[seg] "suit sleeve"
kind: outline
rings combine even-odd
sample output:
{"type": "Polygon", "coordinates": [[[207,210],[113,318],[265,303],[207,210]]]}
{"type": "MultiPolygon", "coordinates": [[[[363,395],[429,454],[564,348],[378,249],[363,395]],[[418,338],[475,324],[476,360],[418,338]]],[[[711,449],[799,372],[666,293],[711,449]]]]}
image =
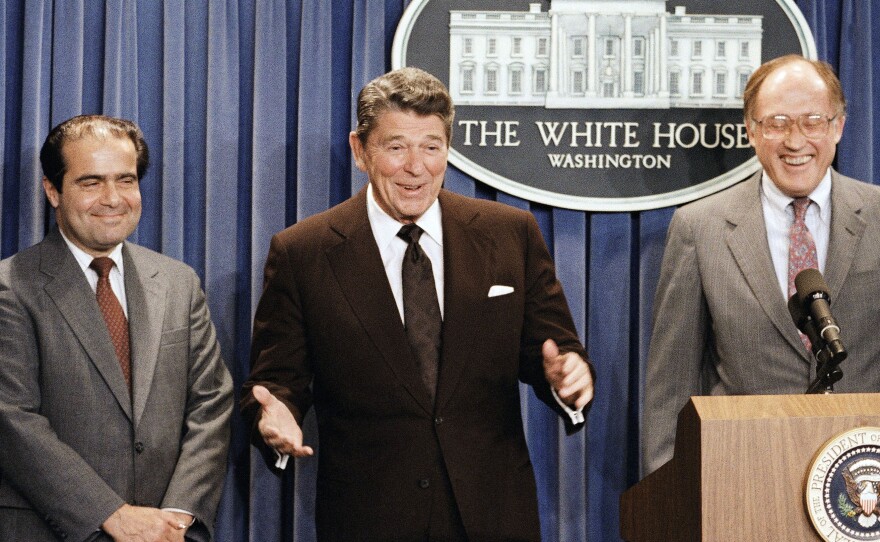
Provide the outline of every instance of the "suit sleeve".
{"type": "Polygon", "coordinates": [[[268,466],[274,473],[275,454],[264,442],[257,429],[260,416],[260,406],[251,393],[253,385],[262,385],[287,406],[301,427],[306,413],[312,404],[311,384],[313,375],[308,356],[306,331],[300,300],[295,281],[295,269],[290,257],[290,247],[276,234],[271,241],[264,272],[264,289],[255,314],[251,353],[252,371],[243,388],[241,408],[246,421],[251,426],[251,441],[261,452],[268,466]]]}
{"type": "Polygon", "coordinates": [[[161,507],[186,510],[194,514],[198,521],[187,533],[188,538],[207,541],[212,537],[215,516],[225,476],[230,436],[230,418],[233,405],[232,380],[223,360],[204,294],[194,273],[190,273],[190,346],[188,364],[188,392],[180,454],[161,507]]]}
{"type": "Polygon", "coordinates": [[[703,368],[709,334],[709,315],[703,289],[696,249],[695,226],[687,221],[681,212],[676,212],[670,225],[654,305],[653,328],[649,351],[645,389],[644,418],[644,457],[646,474],[655,470],[672,458],[678,414],[690,397],[701,393],[703,368]]]}
{"type": "MultiPolygon", "coordinates": [[[[32,318],[5,278],[0,277],[0,390],[0,488],[9,482],[28,502],[7,503],[25,508],[33,506],[52,529],[80,541],[93,534],[114,511],[124,504],[123,500],[78,453],[60,439],[46,417],[41,414],[40,355],[32,318]]],[[[12,493],[3,491],[4,499],[12,493]]]]}
{"type": "Polygon", "coordinates": [[[590,365],[590,370],[595,380],[595,371],[578,337],[562,287],[556,275],[555,267],[537,223],[532,215],[528,213],[526,225],[526,256],[525,260],[526,296],[521,344],[520,379],[533,387],[537,396],[561,416],[569,433],[580,430],[585,424],[573,425],[570,417],[556,401],[552,394],[551,388],[544,375],[543,365],[542,346],[547,339],[554,339],[562,352],[575,352],[590,365]]]}

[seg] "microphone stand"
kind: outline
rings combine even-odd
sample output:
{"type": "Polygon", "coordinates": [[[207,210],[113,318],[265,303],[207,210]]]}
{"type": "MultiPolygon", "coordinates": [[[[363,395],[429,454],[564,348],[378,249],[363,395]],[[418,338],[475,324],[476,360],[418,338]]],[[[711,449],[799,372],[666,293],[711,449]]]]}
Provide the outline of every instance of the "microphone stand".
{"type": "Polygon", "coordinates": [[[839,365],[846,357],[845,351],[836,355],[832,354],[826,342],[820,338],[817,346],[817,342],[813,342],[813,349],[817,362],[817,371],[815,380],[810,384],[806,391],[807,394],[818,394],[816,393],[828,394],[833,393],[833,384],[841,379],[843,375],[839,365]]]}

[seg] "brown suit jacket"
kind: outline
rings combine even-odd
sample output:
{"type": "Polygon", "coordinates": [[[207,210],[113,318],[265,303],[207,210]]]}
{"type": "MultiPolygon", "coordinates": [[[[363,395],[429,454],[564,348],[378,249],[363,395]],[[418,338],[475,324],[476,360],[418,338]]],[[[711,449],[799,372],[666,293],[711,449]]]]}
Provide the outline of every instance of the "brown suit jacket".
{"type": "MultiPolygon", "coordinates": [[[[264,292],[256,313],[252,351],[253,371],[245,390],[261,383],[287,404],[299,422],[314,402],[320,437],[316,520],[319,539],[405,540],[425,537],[432,494],[443,490],[444,464],[467,534],[474,540],[540,540],[535,484],[521,420],[518,380],[531,384],[542,401],[559,411],[544,377],[540,350],[543,340],[553,337],[563,350],[579,352],[586,360],[549,254],[532,214],[497,203],[472,199],[442,191],[439,197],[444,231],[445,312],[439,381],[435,406],[423,389],[367,216],[366,189],[346,202],[282,231],[273,238],[266,266],[264,292]],[[513,286],[512,294],[488,298],[491,285],[513,286]]],[[[258,410],[249,392],[243,400],[244,412],[255,422],[258,410]]],[[[266,449],[257,433],[254,443],[266,449]]]]}

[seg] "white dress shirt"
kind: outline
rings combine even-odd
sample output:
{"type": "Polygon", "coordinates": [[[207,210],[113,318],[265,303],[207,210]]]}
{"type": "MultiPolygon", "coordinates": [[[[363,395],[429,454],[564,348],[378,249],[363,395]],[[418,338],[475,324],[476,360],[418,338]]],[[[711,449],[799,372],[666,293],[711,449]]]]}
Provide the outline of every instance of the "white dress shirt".
{"type": "MultiPolygon", "coordinates": [[[[794,219],[794,211],[792,205],[793,198],[782,193],[776,185],[770,180],[765,170],[762,177],[761,190],[761,198],[768,243],[776,275],[784,298],[788,300],[788,284],[789,232],[794,219]]],[[[831,174],[829,169],[821,181],[809,196],[812,202],[806,210],[805,223],[813,238],[816,246],[819,271],[824,273],[830,236],[831,212],[831,174]]]]}
{"type": "MultiPolygon", "coordinates": [[[[380,207],[375,198],[371,183],[367,189],[367,208],[370,225],[375,238],[391,289],[401,317],[401,321],[405,323],[402,286],[402,262],[408,243],[397,235],[403,224],[390,216],[380,207]]],[[[419,240],[419,244],[431,261],[439,305],[442,319],[444,312],[444,270],[442,216],[439,201],[435,201],[415,223],[424,231],[419,240]]]]}

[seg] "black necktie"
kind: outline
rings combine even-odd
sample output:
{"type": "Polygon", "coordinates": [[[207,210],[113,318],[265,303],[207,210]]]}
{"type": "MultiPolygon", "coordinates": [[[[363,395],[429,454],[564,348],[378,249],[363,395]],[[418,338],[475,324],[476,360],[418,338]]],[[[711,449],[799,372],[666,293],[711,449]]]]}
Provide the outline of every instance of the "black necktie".
{"type": "Polygon", "coordinates": [[[440,354],[442,321],[431,262],[420,246],[419,239],[424,230],[414,224],[407,224],[396,234],[408,243],[402,266],[403,303],[406,333],[424,382],[433,401],[436,389],[440,354]]]}
{"type": "Polygon", "coordinates": [[[96,289],[96,296],[116,352],[121,369],[126,382],[131,390],[130,349],[128,323],[121,305],[118,299],[112,290],[109,280],[109,274],[115,263],[108,257],[94,258],[90,265],[98,274],[98,281],[96,289]]]}

